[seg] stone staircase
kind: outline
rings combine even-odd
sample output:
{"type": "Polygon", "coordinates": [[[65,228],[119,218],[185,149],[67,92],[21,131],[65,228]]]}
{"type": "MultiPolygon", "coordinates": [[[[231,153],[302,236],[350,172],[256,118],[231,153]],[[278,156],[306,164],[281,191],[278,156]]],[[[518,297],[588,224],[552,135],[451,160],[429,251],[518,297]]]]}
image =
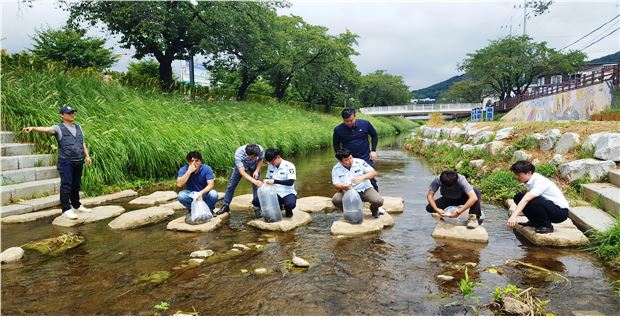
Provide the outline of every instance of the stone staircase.
{"type": "Polygon", "coordinates": [[[58,193],[60,189],[60,179],[54,161],[54,156],[50,154],[32,154],[35,150],[35,144],[15,143],[13,132],[0,132],[1,168],[0,174],[1,180],[0,190],[2,206],[0,212],[0,216],[4,217],[12,215],[21,214],[56,206],[60,204],[58,193]]]}
{"type": "Polygon", "coordinates": [[[608,175],[609,183],[591,183],[582,185],[585,197],[592,202],[599,202],[603,209],[595,207],[584,206],[580,207],[571,207],[569,211],[569,216],[580,229],[585,231],[587,230],[604,231],[614,224],[615,220],[620,214],[620,169],[610,169],[608,175]]]}

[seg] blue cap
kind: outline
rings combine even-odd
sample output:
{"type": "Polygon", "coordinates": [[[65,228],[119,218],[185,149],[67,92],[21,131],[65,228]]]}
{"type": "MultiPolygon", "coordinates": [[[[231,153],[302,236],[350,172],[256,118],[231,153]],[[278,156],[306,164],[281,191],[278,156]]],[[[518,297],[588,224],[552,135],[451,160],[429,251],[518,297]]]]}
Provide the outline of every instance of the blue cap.
{"type": "Polygon", "coordinates": [[[59,109],[59,113],[62,114],[73,113],[77,111],[70,106],[64,105],[59,109]]]}

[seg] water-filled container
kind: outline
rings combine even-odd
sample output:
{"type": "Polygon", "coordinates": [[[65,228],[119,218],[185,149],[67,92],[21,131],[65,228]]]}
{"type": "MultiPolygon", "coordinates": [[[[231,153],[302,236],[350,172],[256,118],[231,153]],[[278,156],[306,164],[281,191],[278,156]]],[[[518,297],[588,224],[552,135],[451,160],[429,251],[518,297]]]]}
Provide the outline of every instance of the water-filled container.
{"type": "Polygon", "coordinates": [[[192,225],[204,223],[208,221],[213,218],[212,212],[204,200],[198,201],[195,198],[200,195],[196,192],[192,192],[188,195],[194,199],[191,204],[191,210],[190,214],[186,216],[185,221],[188,224],[192,224],[192,225]]]}
{"type": "Polygon", "coordinates": [[[275,188],[271,185],[265,183],[258,189],[257,193],[260,204],[263,217],[266,222],[276,222],[282,220],[282,216],[279,205],[277,195],[275,188]]]}
{"type": "Polygon", "coordinates": [[[351,224],[361,224],[363,221],[363,213],[362,211],[363,207],[363,203],[360,196],[358,192],[352,189],[346,191],[343,197],[342,201],[343,205],[344,217],[345,221],[351,224]]]}

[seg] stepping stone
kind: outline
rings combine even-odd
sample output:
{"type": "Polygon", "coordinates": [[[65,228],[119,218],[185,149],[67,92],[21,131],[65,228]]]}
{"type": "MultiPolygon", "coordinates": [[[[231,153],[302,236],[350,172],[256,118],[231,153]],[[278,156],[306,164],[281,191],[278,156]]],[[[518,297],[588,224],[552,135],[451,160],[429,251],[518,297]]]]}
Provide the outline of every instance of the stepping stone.
{"type": "Polygon", "coordinates": [[[392,217],[388,214],[383,214],[378,218],[374,218],[366,213],[363,221],[361,224],[351,224],[345,221],[344,218],[334,222],[331,227],[331,235],[338,235],[353,236],[366,234],[373,233],[381,231],[385,227],[390,227],[394,225],[394,221],[392,217]]]}
{"type": "Polygon", "coordinates": [[[591,201],[600,196],[604,210],[610,214],[616,216],[620,216],[620,189],[614,185],[610,183],[591,183],[587,184],[582,184],[583,191],[586,198],[587,198],[591,201]]]}
{"type": "Polygon", "coordinates": [[[94,222],[118,216],[125,212],[124,208],[120,206],[100,206],[92,208],[91,212],[87,213],[83,213],[77,212],[78,219],[69,219],[62,215],[55,218],[52,223],[53,225],[67,227],[71,227],[94,222]]]}
{"type": "Polygon", "coordinates": [[[18,215],[14,215],[2,218],[1,220],[2,224],[7,224],[24,223],[46,218],[52,216],[60,215],[63,211],[60,209],[52,209],[48,210],[41,211],[35,212],[18,215]]]}
{"type": "Polygon", "coordinates": [[[583,231],[593,230],[599,232],[603,232],[613,226],[615,222],[615,219],[605,212],[595,207],[585,206],[578,207],[569,207],[569,217],[578,228],[583,231]]]}
{"type": "Polygon", "coordinates": [[[129,197],[137,196],[139,194],[135,191],[130,189],[114,193],[100,196],[81,199],[80,201],[83,205],[87,206],[94,206],[103,204],[108,202],[117,200],[129,197]]]}
{"type": "Polygon", "coordinates": [[[0,215],[2,218],[3,221],[5,217],[22,214],[29,213],[33,211],[33,207],[29,205],[19,204],[15,204],[11,205],[2,205],[0,208],[0,215]]]}
{"type": "MultiPolygon", "coordinates": [[[[404,212],[404,201],[402,197],[386,196],[382,196],[384,200],[383,207],[387,213],[392,214],[400,214],[404,212]]],[[[369,203],[364,203],[365,207],[369,209],[370,205],[369,203]]]]}
{"type": "Polygon", "coordinates": [[[312,217],[307,213],[296,208],[293,211],[293,217],[289,218],[283,217],[281,221],[269,223],[265,222],[264,219],[256,219],[248,222],[247,225],[260,229],[270,231],[277,231],[284,232],[292,230],[300,226],[308,224],[312,221],[312,217]]]}
{"type": "Polygon", "coordinates": [[[253,195],[251,192],[250,194],[246,194],[237,196],[233,198],[229,206],[230,210],[233,212],[252,212],[253,214],[253,207],[252,203],[253,195]]]}
{"type": "Polygon", "coordinates": [[[177,198],[177,193],[173,191],[157,191],[149,195],[139,197],[129,202],[129,204],[134,205],[149,205],[153,206],[161,203],[165,203],[177,198]]]}
{"type": "Polygon", "coordinates": [[[173,210],[175,213],[184,211],[187,212],[187,210],[185,206],[178,201],[175,201],[160,205],[160,207],[167,207],[173,209],[173,210]]]}
{"type": "MultiPolygon", "coordinates": [[[[572,247],[583,246],[589,243],[588,238],[580,231],[574,225],[570,218],[565,221],[557,224],[553,224],[555,232],[547,234],[537,234],[534,227],[526,227],[519,225],[516,226],[515,230],[522,235],[533,244],[537,246],[564,247],[572,247]]],[[[523,216],[517,217],[517,222],[524,222],[528,221],[527,217],[523,216]]]]}
{"type": "Polygon", "coordinates": [[[107,225],[113,229],[124,230],[138,228],[146,225],[158,223],[165,220],[169,217],[174,214],[173,208],[157,206],[148,208],[131,211],[121,215],[107,225]]]}
{"type": "Polygon", "coordinates": [[[229,213],[225,213],[214,217],[206,223],[196,225],[192,225],[185,223],[186,215],[175,219],[168,223],[166,228],[169,230],[189,232],[209,232],[219,227],[224,222],[229,219],[230,215],[229,213]]]}
{"type": "Polygon", "coordinates": [[[474,229],[468,229],[465,225],[461,224],[457,224],[449,222],[442,220],[438,220],[437,224],[432,234],[432,238],[445,239],[452,239],[462,241],[474,242],[481,243],[488,243],[488,234],[485,228],[480,225],[474,229]]]}
{"type": "Polygon", "coordinates": [[[332,200],[330,197],[318,196],[310,196],[308,197],[298,198],[296,204],[296,209],[310,213],[327,213],[335,211],[336,209],[332,202],[332,200]]]}

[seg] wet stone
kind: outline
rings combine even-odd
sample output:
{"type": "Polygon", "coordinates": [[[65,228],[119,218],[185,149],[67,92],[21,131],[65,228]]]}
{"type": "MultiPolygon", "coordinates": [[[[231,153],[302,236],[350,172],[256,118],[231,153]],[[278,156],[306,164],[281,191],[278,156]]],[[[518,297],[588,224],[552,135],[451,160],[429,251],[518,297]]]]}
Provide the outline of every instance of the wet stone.
{"type": "MultiPolygon", "coordinates": [[[[404,212],[404,201],[402,197],[388,196],[382,196],[384,201],[382,208],[389,214],[400,214],[404,212]]],[[[369,207],[370,209],[370,204],[368,203],[364,203],[365,211],[366,209],[365,214],[370,214],[369,207]]]]}
{"type": "Polygon", "coordinates": [[[0,262],[3,263],[10,263],[18,261],[22,259],[24,254],[24,250],[20,247],[11,247],[3,251],[0,255],[0,262]]]}
{"type": "Polygon", "coordinates": [[[485,228],[481,225],[480,225],[474,229],[469,229],[464,225],[459,225],[446,222],[442,220],[439,220],[432,234],[432,238],[448,239],[452,239],[462,241],[485,243],[489,242],[488,241],[488,234],[485,228]]]}
{"type": "Polygon", "coordinates": [[[112,206],[100,206],[92,208],[92,211],[88,213],[83,213],[77,212],[77,219],[69,219],[62,215],[55,218],[52,223],[53,225],[65,227],[71,227],[94,222],[118,216],[125,212],[124,208],[120,206],[112,206]]]}
{"type": "Polygon", "coordinates": [[[80,245],[85,241],[84,237],[71,233],[67,233],[59,236],[45,239],[35,242],[30,242],[22,246],[24,248],[39,251],[41,254],[54,256],[59,255],[72,248],[76,247],[80,245]]]}
{"type": "Polygon", "coordinates": [[[253,214],[253,207],[252,202],[253,198],[253,194],[249,193],[251,194],[246,194],[237,196],[233,198],[229,206],[230,210],[233,212],[252,212],[253,214]]]}
{"type": "Polygon", "coordinates": [[[212,250],[201,250],[199,251],[195,251],[190,254],[190,257],[193,258],[207,258],[212,256],[213,254],[214,256],[214,251],[212,250]]]}
{"type": "Polygon", "coordinates": [[[269,223],[265,222],[262,218],[253,220],[248,222],[247,225],[263,230],[284,232],[292,230],[296,228],[307,224],[312,221],[312,217],[307,213],[296,208],[293,211],[293,215],[291,218],[283,217],[281,221],[269,223]]]}
{"type": "Polygon", "coordinates": [[[177,193],[173,191],[157,191],[149,195],[139,197],[129,202],[129,204],[134,205],[149,205],[153,206],[161,203],[165,203],[177,198],[177,193]]]}
{"type": "Polygon", "coordinates": [[[51,209],[47,210],[30,213],[18,215],[14,215],[2,218],[1,221],[3,224],[7,224],[24,223],[46,218],[53,216],[60,215],[63,211],[60,209],[51,209]]]}
{"type": "Polygon", "coordinates": [[[172,202],[160,205],[160,207],[167,207],[173,209],[174,212],[183,212],[183,211],[187,212],[187,210],[185,206],[178,201],[174,201],[172,202]]]}
{"type": "Polygon", "coordinates": [[[390,227],[394,225],[394,220],[388,213],[381,215],[380,214],[379,218],[374,218],[371,216],[365,214],[363,222],[360,224],[350,224],[344,220],[344,218],[334,222],[331,227],[331,235],[343,235],[347,236],[360,235],[372,233],[381,231],[385,227],[390,227]]]}
{"type": "Polygon", "coordinates": [[[129,197],[137,196],[139,194],[135,191],[130,189],[114,193],[100,196],[80,199],[81,204],[88,207],[91,206],[100,205],[104,203],[121,199],[129,197]]]}
{"type": "Polygon", "coordinates": [[[174,212],[171,208],[165,207],[150,207],[150,208],[135,210],[121,215],[109,223],[108,226],[113,229],[123,230],[132,229],[161,222],[165,220],[174,214],[174,212]]]}
{"type": "Polygon", "coordinates": [[[454,277],[453,276],[445,275],[437,275],[437,278],[444,281],[450,281],[454,279],[454,277]]]}
{"type": "Polygon", "coordinates": [[[168,223],[166,228],[169,230],[189,232],[208,232],[212,231],[216,229],[229,219],[230,215],[229,213],[225,213],[214,217],[212,219],[205,223],[194,225],[187,224],[185,221],[185,216],[180,217],[175,219],[168,223]]]}
{"type": "Polygon", "coordinates": [[[299,198],[296,203],[296,209],[310,213],[327,213],[335,211],[336,209],[332,202],[331,198],[323,196],[310,196],[308,197],[299,198]]]}

